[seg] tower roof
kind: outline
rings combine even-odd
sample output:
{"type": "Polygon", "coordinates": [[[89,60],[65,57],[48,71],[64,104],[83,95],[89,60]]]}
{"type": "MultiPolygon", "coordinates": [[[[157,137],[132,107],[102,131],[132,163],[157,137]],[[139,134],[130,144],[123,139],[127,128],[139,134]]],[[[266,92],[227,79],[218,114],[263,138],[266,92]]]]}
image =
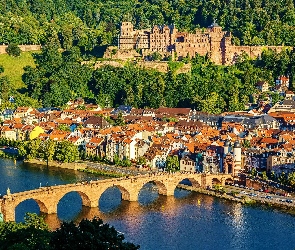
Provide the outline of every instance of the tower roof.
{"type": "Polygon", "coordinates": [[[212,21],[214,22],[208,27],[211,28],[216,27],[220,27],[221,29],[221,27],[217,22],[216,24],[216,20],[212,21]]]}
{"type": "Polygon", "coordinates": [[[226,140],[224,144],[224,147],[229,147],[230,145],[230,141],[228,140],[226,140]]]}
{"type": "Polygon", "coordinates": [[[237,141],[239,140],[235,141],[234,146],[234,148],[241,148],[241,145],[239,141],[237,141]]]}

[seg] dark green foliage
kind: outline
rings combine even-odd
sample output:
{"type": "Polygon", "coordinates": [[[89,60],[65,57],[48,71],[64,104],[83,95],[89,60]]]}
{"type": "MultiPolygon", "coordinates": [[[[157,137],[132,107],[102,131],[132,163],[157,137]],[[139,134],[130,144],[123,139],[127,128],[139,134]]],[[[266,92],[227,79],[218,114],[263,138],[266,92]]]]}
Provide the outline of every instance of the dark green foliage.
{"type": "Polygon", "coordinates": [[[100,249],[118,249],[127,250],[138,249],[139,247],[131,243],[123,242],[124,236],[116,231],[114,227],[111,227],[107,224],[103,224],[103,220],[95,218],[91,221],[84,219],[76,226],[73,222],[67,223],[62,224],[61,228],[52,233],[51,242],[50,244],[53,249],[60,249],[58,250],[67,249],[77,250],[100,249]]]}
{"type": "MultiPolygon", "coordinates": [[[[37,68],[26,67],[23,79],[28,86],[29,96],[36,99],[45,106],[58,106],[63,107],[68,101],[79,97],[95,99],[97,103],[103,107],[112,107],[123,104],[132,106],[136,108],[157,108],[161,106],[172,107],[189,107],[210,113],[219,113],[225,111],[243,110],[251,95],[257,91],[255,86],[258,81],[267,81],[272,84],[278,75],[290,75],[292,82],[295,71],[295,55],[293,50],[284,50],[278,54],[267,50],[262,53],[261,57],[251,61],[246,55],[241,56],[236,64],[231,66],[218,66],[210,62],[207,57],[198,56],[191,60],[192,68],[190,73],[175,74],[177,70],[184,62],[169,62],[170,71],[163,73],[153,70],[142,69],[134,63],[128,63],[123,67],[104,66],[95,70],[86,65],[81,65],[80,51],[76,46],[65,52],[59,53],[56,45],[48,45],[43,49],[41,54],[35,54],[37,68]]],[[[124,125],[123,119],[119,116],[114,122],[115,125],[124,125]]],[[[275,103],[281,98],[276,94],[271,94],[275,103]]],[[[8,81],[4,81],[3,87],[7,89],[8,81]]]]}
{"type": "Polygon", "coordinates": [[[124,236],[116,231],[114,227],[111,227],[107,224],[103,224],[102,220],[98,218],[95,218],[91,221],[84,218],[77,226],[72,222],[64,222],[61,227],[53,232],[49,230],[42,217],[39,217],[34,214],[26,214],[25,223],[18,223],[12,222],[0,223],[0,250],[4,249],[41,250],[45,249],[52,250],[73,249],[71,250],[96,249],[107,249],[136,250],[140,247],[128,242],[124,242],[124,236]]]}
{"type": "Polygon", "coordinates": [[[21,51],[17,44],[13,43],[11,43],[11,45],[10,43],[6,49],[6,52],[11,56],[17,57],[20,56],[21,52],[21,51]]]}
{"type": "Polygon", "coordinates": [[[23,76],[23,81],[27,84],[29,95],[42,102],[44,107],[60,107],[65,105],[68,101],[79,97],[86,98],[92,98],[93,96],[86,84],[90,82],[92,75],[92,71],[87,65],[81,65],[80,61],[81,57],[79,48],[73,47],[69,50],[62,53],[58,52],[58,48],[55,44],[51,44],[42,48],[42,53],[34,54],[35,61],[37,65],[35,69],[31,67],[25,67],[25,72],[23,76]]]}
{"type": "Polygon", "coordinates": [[[9,249],[18,249],[33,250],[51,249],[49,246],[50,237],[50,233],[48,227],[45,223],[43,219],[34,214],[27,214],[25,218],[25,223],[6,222],[8,223],[0,223],[0,250],[9,249]]]}
{"type": "Polygon", "coordinates": [[[6,146],[17,147],[19,152],[19,157],[23,157],[29,159],[42,159],[47,161],[56,160],[60,162],[67,162],[65,163],[73,162],[79,159],[79,154],[78,147],[70,142],[66,141],[57,142],[49,139],[44,141],[38,138],[32,140],[26,141],[17,141],[9,140],[5,138],[0,138],[0,146],[6,146]]]}
{"type": "Polygon", "coordinates": [[[137,29],[147,28],[157,24],[175,24],[180,30],[193,31],[199,27],[207,27],[216,19],[219,24],[233,33],[235,44],[256,45],[293,45],[295,34],[293,27],[295,23],[295,17],[294,2],[290,0],[274,1],[249,0],[231,1],[206,1],[186,0],[182,1],[152,0],[119,0],[115,2],[98,0],[86,0],[34,1],[3,0],[0,9],[0,21],[3,25],[0,37],[0,43],[35,44],[46,44],[54,37],[58,38],[59,43],[63,48],[68,49],[72,46],[78,45],[85,50],[90,50],[97,45],[116,44],[119,27],[119,23],[123,21],[132,21],[137,29]]]}

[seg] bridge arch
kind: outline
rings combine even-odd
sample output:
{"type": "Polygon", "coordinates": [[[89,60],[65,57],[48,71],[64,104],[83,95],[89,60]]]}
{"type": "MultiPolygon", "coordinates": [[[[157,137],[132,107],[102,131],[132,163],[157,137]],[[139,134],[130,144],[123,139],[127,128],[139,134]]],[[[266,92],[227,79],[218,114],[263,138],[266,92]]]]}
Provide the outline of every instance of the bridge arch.
{"type": "MultiPolygon", "coordinates": [[[[63,193],[58,196],[57,195],[56,204],[56,213],[58,214],[58,218],[65,220],[71,219],[75,216],[81,212],[83,206],[91,207],[91,201],[87,194],[86,193],[79,190],[67,190],[69,191],[63,193]]],[[[98,206],[98,202],[96,202],[96,206],[98,206]]]]}
{"type": "Polygon", "coordinates": [[[225,181],[225,185],[229,185],[234,183],[234,179],[232,178],[226,178],[225,181]]]}
{"type": "Polygon", "coordinates": [[[15,205],[15,209],[22,203],[28,201],[33,200],[39,207],[41,213],[48,213],[49,210],[48,207],[45,202],[40,199],[34,198],[26,198],[28,199],[19,200],[15,205]]]}
{"type": "Polygon", "coordinates": [[[152,179],[147,179],[138,185],[138,202],[142,205],[147,205],[152,203],[158,199],[159,199],[159,195],[167,195],[167,188],[164,183],[160,180],[152,179]]]}
{"type": "Polygon", "coordinates": [[[189,178],[184,178],[178,182],[180,183],[178,184],[182,184],[194,187],[201,187],[201,184],[200,180],[196,180],[196,179],[192,177],[187,177],[189,178]]]}
{"type": "Polygon", "coordinates": [[[9,219],[7,220],[14,220],[12,221],[18,220],[22,221],[24,217],[25,213],[29,212],[40,213],[38,212],[42,213],[47,214],[49,210],[48,209],[47,205],[42,200],[35,198],[28,198],[30,197],[16,201],[16,203],[12,204],[11,203],[11,207],[10,211],[5,211],[4,215],[9,219]],[[25,207],[22,206],[27,206],[26,208],[26,212],[25,212],[21,209],[25,207]],[[28,206],[30,206],[29,211],[27,210],[28,208],[28,206]],[[23,217],[18,217],[21,215],[23,217]],[[36,208],[38,209],[36,212],[36,208]],[[32,207],[33,205],[33,209],[32,207]]]}
{"type": "Polygon", "coordinates": [[[107,186],[101,193],[98,198],[98,201],[104,193],[109,189],[114,187],[118,188],[121,193],[121,199],[124,200],[132,201],[132,193],[127,188],[122,185],[118,184],[112,184],[114,185],[107,186]]]}
{"type": "Polygon", "coordinates": [[[222,180],[220,179],[215,177],[216,178],[212,178],[211,182],[213,187],[214,184],[215,185],[222,185],[222,180]]]}

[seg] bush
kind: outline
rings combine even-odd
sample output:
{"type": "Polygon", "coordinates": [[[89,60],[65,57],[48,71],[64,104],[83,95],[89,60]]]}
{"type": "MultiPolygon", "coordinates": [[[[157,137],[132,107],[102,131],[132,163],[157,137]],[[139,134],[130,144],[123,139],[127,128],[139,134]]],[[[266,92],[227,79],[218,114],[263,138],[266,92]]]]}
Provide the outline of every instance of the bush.
{"type": "Polygon", "coordinates": [[[11,43],[11,45],[10,43],[6,49],[6,53],[7,51],[8,55],[16,57],[20,56],[21,52],[21,50],[18,46],[17,44],[11,43]]]}

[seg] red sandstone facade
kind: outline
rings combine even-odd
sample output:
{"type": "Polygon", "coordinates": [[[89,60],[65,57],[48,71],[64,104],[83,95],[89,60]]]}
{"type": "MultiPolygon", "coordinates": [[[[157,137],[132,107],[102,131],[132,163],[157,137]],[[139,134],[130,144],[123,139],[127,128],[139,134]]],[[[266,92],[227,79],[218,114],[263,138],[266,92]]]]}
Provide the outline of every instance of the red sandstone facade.
{"type": "Polygon", "coordinates": [[[121,26],[121,30],[119,38],[119,50],[142,49],[143,56],[154,52],[158,52],[164,55],[171,54],[173,57],[175,51],[176,59],[180,59],[188,56],[192,58],[198,54],[202,56],[208,54],[213,62],[217,64],[229,65],[234,63],[238,56],[244,52],[252,58],[259,57],[264,49],[271,49],[279,52],[285,47],[281,46],[236,46],[231,43],[231,33],[227,31],[222,31],[222,27],[215,23],[210,26],[204,31],[196,31],[196,33],[181,32],[173,25],[159,26],[155,26],[151,29],[139,30],[135,30],[131,22],[123,22],[121,26]]]}

